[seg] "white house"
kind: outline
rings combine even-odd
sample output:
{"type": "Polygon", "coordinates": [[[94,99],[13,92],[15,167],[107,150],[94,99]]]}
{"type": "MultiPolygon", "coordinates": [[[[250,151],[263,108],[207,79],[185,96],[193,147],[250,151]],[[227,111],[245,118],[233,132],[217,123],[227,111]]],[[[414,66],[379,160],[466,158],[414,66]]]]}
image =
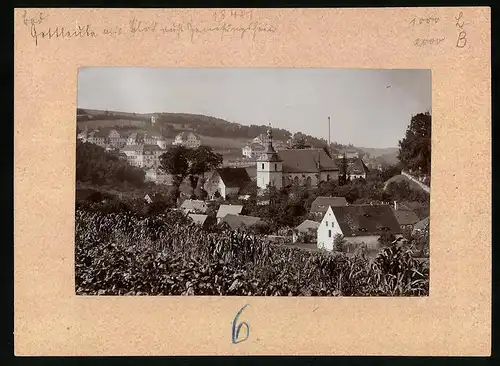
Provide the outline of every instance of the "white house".
{"type": "Polygon", "coordinates": [[[163,184],[168,185],[172,183],[172,179],[171,175],[163,172],[157,168],[151,168],[147,170],[146,169],[145,180],[146,181],[153,182],[156,184],[163,184]]]}
{"type": "Polygon", "coordinates": [[[253,143],[242,148],[242,155],[246,157],[251,159],[255,158],[261,154],[265,151],[265,147],[262,144],[253,142],[253,143]]]}
{"type": "Polygon", "coordinates": [[[369,170],[367,166],[361,158],[356,157],[349,160],[347,170],[347,174],[349,178],[349,179],[353,180],[354,179],[360,179],[358,178],[366,179],[366,177],[369,172],[369,170]]]}
{"type": "Polygon", "coordinates": [[[157,145],[134,144],[130,145],[126,145],[119,151],[125,154],[130,165],[135,166],[141,168],[155,168],[159,167],[160,163],[160,156],[165,152],[157,145]]]}
{"type": "Polygon", "coordinates": [[[280,187],[292,185],[302,185],[310,187],[318,186],[321,181],[338,180],[339,170],[334,160],[322,149],[288,149],[276,151],[273,146],[272,133],[271,128],[268,131],[268,144],[265,151],[257,158],[257,186],[264,190],[269,184],[279,189],[280,187]]]}
{"type": "Polygon", "coordinates": [[[180,133],[175,137],[175,140],[171,143],[174,145],[183,145],[190,148],[196,148],[200,146],[201,144],[201,138],[192,132],[187,132],[185,131],[180,133]]]}
{"type": "Polygon", "coordinates": [[[379,239],[382,234],[387,233],[391,233],[396,237],[401,237],[402,232],[390,205],[379,205],[375,206],[367,205],[357,205],[355,206],[345,206],[329,207],[320,224],[317,230],[317,246],[331,251],[334,247],[334,240],[337,235],[341,235],[347,243],[353,246],[365,243],[368,249],[375,249],[379,248],[379,239]]]}
{"type": "Polygon", "coordinates": [[[252,183],[251,179],[246,168],[238,168],[224,167],[226,168],[221,168],[214,171],[205,182],[204,188],[210,198],[213,198],[217,191],[221,197],[225,198],[229,195],[234,194],[244,194],[244,189],[252,183]]]}

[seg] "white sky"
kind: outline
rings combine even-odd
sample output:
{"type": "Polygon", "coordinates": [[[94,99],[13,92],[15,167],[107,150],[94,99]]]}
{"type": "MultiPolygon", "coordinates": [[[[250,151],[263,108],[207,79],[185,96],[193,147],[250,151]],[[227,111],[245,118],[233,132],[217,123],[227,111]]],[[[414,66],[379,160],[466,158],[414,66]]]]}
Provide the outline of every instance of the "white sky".
{"type": "Polygon", "coordinates": [[[267,125],[270,121],[274,127],[287,129],[293,132],[299,131],[320,138],[328,139],[328,116],[331,117],[331,140],[344,144],[351,143],[356,146],[377,148],[396,147],[399,139],[403,137],[412,115],[431,109],[431,70],[398,70],[266,68],[182,68],[92,67],[80,69],[78,77],[78,107],[140,113],[162,112],[203,114],[246,125],[267,125]]]}

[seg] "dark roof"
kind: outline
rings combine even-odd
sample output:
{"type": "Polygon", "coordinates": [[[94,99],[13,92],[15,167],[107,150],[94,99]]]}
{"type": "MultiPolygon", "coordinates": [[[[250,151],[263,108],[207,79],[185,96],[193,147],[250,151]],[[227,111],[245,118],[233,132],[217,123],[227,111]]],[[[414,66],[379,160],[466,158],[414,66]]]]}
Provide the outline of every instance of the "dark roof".
{"type": "Polygon", "coordinates": [[[225,168],[216,169],[226,187],[232,187],[243,188],[252,181],[246,169],[244,168],[231,168],[229,167],[225,168]]]}
{"type": "Polygon", "coordinates": [[[310,212],[315,213],[325,213],[328,209],[329,206],[335,207],[338,206],[347,206],[347,202],[345,198],[346,197],[327,197],[321,196],[319,197],[318,197],[312,202],[310,212]]]}
{"type": "Polygon", "coordinates": [[[278,153],[279,157],[283,160],[283,173],[317,173],[320,171],[337,171],[339,170],[334,160],[333,160],[321,149],[288,149],[284,150],[279,150],[278,153]],[[317,164],[319,161],[319,171],[317,164]]]}
{"type": "Polygon", "coordinates": [[[396,210],[392,208],[394,214],[397,220],[400,225],[411,225],[416,224],[419,220],[418,216],[413,212],[413,211],[402,208],[400,208],[396,210]]]}
{"type": "Polygon", "coordinates": [[[418,222],[414,225],[414,232],[420,230],[424,230],[427,225],[428,227],[429,223],[429,217],[427,217],[422,220],[418,222]]]}
{"type": "Polygon", "coordinates": [[[300,232],[307,232],[310,230],[315,230],[319,227],[320,223],[312,220],[305,220],[299,225],[295,228],[300,232]]]}
{"type": "Polygon", "coordinates": [[[369,169],[368,168],[361,158],[354,158],[349,162],[348,166],[348,170],[349,174],[365,174],[369,173],[369,169]]]}
{"type": "Polygon", "coordinates": [[[376,235],[380,235],[385,232],[390,232],[394,234],[401,234],[400,226],[390,206],[386,205],[370,206],[372,205],[360,205],[358,206],[332,207],[333,212],[345,237],[361,236],[376,235]]]}
{"type": "Polygon", "coordinates": [[[221,220],[224,222],[228,224],[231,228],[232,229],[237,229],[243,226],[249,227],[258,223],[261,219],[258,217],[240,215],[228,214],[221,220]]]}

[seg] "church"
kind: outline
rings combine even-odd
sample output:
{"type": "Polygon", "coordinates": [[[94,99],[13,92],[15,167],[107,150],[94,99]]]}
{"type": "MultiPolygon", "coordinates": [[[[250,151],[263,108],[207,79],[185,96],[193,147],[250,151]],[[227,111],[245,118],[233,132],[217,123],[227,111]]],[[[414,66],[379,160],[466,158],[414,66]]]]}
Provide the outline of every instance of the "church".
{"type": "Polygon", "coordinates": [[[333,159],[322,149],[289,149],[276,151],[273,146],[272,135],[271,128],[267,132],[267,145],[264,151],[257,158],[257,186],[261,189],[266,189],[268,185],[276,187],[278,189],[295,184],[310,187],[314,187],[318,186],[320,182],[325,181],[333,180],[337,181],[339,176],[339,169],[333,159]]]}

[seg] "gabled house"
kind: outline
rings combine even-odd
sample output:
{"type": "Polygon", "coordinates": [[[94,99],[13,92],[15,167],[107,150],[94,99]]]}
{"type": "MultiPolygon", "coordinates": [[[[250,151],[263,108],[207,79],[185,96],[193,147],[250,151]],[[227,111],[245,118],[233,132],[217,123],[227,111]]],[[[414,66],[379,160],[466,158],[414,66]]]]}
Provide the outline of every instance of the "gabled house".
{"type": "Polygon", "coordinates": [[[217,223],[220,223],[225,216],[229,214],[235,215],[239,215],[244,207],[241,205],[231,205],[221,204],[217,212],[216,219],[217,217],[217,223]]]}
{"type": "Polygon", "coordinates": [[[191,218],[194,223],[203,227],[210,225],[211,221],[209,216],[204,214],[189,214],[188,216],[191,218]]]}
{"type": "Polygon", "coordinates": [[[183,145],[190,148],[196,148],[200,146],[201,146],[201,138],[192,132],[185,131],[178,134],[172,144],[175,145],[183,145]]]}
{"type": "Polygon", "coordinates": [[[104,131],[99,130],[95,130],[89,133],[88,133],[86,141],[88,142],[102,147],[106,147],[108,141],[107,140],[108,134],[104,131]]]}
{"type": "Polygon", "coordinates": [[[412,235],[414,235],[418,234],[422,232],[427,228],[428,230],[429,226],[429,217],[422,219],[413,226],[412,235]]]}
{"type": "Polygon", "coordinates": [[[180,207],[181,211],[187,214],[193,213],[194,214],[204,214],[207,210],[208,208],[205,202],[201,200],[187,199],[185,200],[184,200],[180,207]]]}
{"type": "Polygon", "coordinates": [[[353,158],[348,162],[347,173],[348,176],[350,180],[356,179],[360,179],[358,178],[366,179],[367,176],[369,172],[369,170],[367,166],[361,158],[355,157],[357,158],[353,158]]]}
{"type": "Polygon", "coordinates": [[[317,230],[320,224],[319,222],[311,220],[305,220],[299,225],[295,228],[295,230],[292,235],[292,241],[294,244],[298,240],[300,236],[308,235],[315,236],[317,235],[317,230]]]}
{"type": "Polygon", "coordinates": [[[248,216],[236,214],[227,214],[219,221],[228,224],[231,229],[235,230],[243,228],[248,228],[253,226],[261,221],[262,220],[258,217],[248,216]]]}
{"type": "Polygon", "coordinates": [[[108,141],[111,146],[115,148],[119,148],[125,145],[127,139],[121,136],[119,132],[115,129],[111,129],[108,135],[108,141]]]}
{"type": "Polygon", "coordinates": [[[329,250],[333,250],[335,237],[340,234],[348,244],[357,245],[365,243],[369,249],[379,248],[379,243],[378,239],[385,233],[393,234],[396,238],[401,237],[402,231],[391,207],[387,205],[357,205],[355,206],[333,207],[330,206],[324,216],[317,230],[317,245],[319,249],[323,248],[329,250]]]}
{"type": "Polygon", "coordinates": [[[395,216],[400,226],[401,230],[413,230],[414,225],[420,221],[417,215],[411,210],[404,206],[398,206],[397,202],[394,202],[394,206],[392,209],[395,216]]]}
{"type": "Polygon", "coordinates": [[[216,169],[206,181],[204,188],[210,198],[214,198],[215,193],[218,192],[221,197],[225,198],[229,195],[239,193],[252,183],[247,171],[245,168],[226,168],[216,169]]]}
{"type": "Polygon", "coordinates": [[[319,196],[311,203],[310,213],[317,219],[321,220],[323,216],[327,211],[329,206],[333,207],[346,206],[349,204],[344,197],[333,197],[319,196]]]}

